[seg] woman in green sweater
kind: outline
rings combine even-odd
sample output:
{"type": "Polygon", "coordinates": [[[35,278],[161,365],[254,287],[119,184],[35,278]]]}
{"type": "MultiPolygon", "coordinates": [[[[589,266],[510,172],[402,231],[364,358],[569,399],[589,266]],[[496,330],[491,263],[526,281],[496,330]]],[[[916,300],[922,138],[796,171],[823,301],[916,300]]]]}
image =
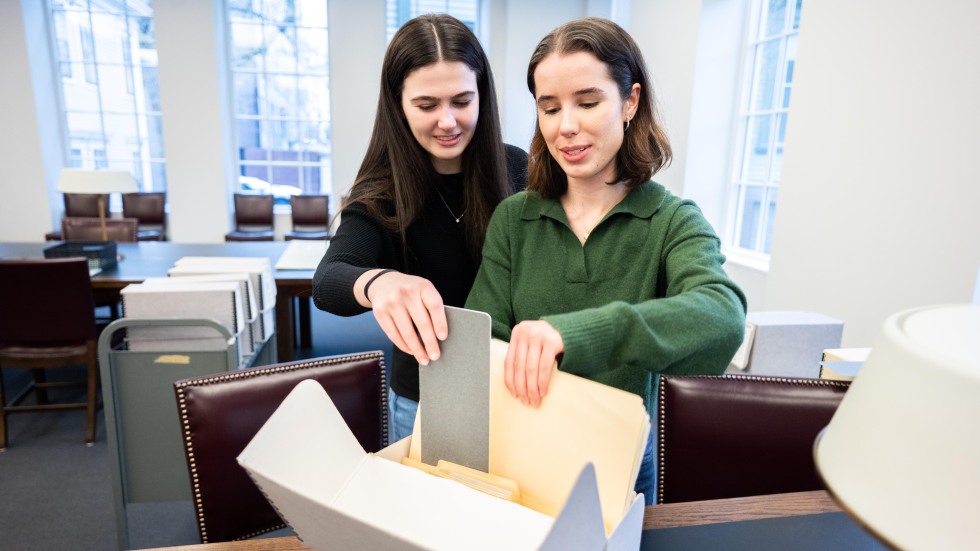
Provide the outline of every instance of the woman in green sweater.
{"type": "MultiPolygon", "coordinates": [[[[658,374],[722,374],[742,340],[746,305],[743,293],[725,274],[719,239],[694,202],[678,198],[649,178],[670,162],[671,148],[654,106],[653,89],[639,48],[625,30],[609,20],[586,18],[568,22],[546,35],[533,53],[526,76],[537,106],[537,122],[529,156],[528,190],[503,200],[491,218],[483,251],[483,261],[465,307],[490,313],[494,337],[509,341],[504,380],[511,394],[535,408],[546,396],[554,362],[559,369],[641,395],[652,417],[658,374]]],[[[651,438],[636,486],[652,504],[654,469],[651,438]]]]}

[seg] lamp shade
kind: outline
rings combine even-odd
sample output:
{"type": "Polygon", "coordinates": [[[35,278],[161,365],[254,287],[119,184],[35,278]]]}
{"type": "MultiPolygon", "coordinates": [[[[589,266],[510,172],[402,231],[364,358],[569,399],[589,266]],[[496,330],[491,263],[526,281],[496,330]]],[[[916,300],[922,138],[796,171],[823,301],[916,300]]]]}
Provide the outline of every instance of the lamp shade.
{"type": "Polygon", "coordinates": [[[887,319],[879,338],[832,419],[814,444],[815,462],[828,490],[843,508],[880,539],[900,549],[980,549],[980,357],[980,305],[927,306],[898,313],[887,319]]]}
{"type": "Polygon", "coordinates": [[[86,194],[106,194],[116,192],[128,193],[138,191],[137,185],[131,173],[127,171],[95,170],[70,169],[66,168],[61,171],[57,190],[63,193],[86,194]]]}

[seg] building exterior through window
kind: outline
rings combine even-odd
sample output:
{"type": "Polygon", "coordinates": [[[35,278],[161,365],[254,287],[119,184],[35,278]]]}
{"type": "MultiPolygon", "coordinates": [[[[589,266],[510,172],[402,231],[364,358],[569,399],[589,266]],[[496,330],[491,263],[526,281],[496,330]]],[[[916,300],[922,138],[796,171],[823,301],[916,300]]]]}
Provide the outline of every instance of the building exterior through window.
{"type": "Polygon", "coordinates": [[[160,112],[157,61],[151,2],[146,0],[49,0],[53,44],[62,85],[61,94],[68,166],[79,168],[125,170],[131,171],[143,191],[164,191],[166,187],[165,160],[160,112]]]}

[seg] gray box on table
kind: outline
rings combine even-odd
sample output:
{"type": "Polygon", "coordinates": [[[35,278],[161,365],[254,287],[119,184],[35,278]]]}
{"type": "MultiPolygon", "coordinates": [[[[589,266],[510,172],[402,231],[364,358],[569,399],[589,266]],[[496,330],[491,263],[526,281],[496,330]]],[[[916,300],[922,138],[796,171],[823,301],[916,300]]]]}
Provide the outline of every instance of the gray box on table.
{"type": "Polygon", "coordinates": [[[843,321],[819,313],[804,311],[761,311],[747,313],[745,341],[730,365],[728,372],[755,375],[818,378],[823,349],[840,348],[843,330],[843,321]]]}

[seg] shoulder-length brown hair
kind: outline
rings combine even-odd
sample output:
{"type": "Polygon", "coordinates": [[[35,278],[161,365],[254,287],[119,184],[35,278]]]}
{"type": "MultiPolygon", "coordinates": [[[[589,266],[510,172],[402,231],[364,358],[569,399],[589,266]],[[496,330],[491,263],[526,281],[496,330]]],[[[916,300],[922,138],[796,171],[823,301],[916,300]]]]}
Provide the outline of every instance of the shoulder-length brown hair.
{"type": "Polygon", "coordinates": [[[463,63],[476,74],[479,114],[473,138],[462,154],[466,239],[472,257],[478,261],[491,214],[498,203],[508,195],[509,187],[495,89],[489,62],[477,38],[465,24],[446,14],[426,14],[408,21],[395,34],[384,56],[376,118],[367,151],[347,200],[361,203],[387,228],[400,234],[404,251],[406,228],[419,216],[432,189],[436,175],[430,156],[414,137],[403,112],[402,97],[404,80],[415,70],[442,61],[463,63]]]}
{"type": "MultiPolygon", "coordinates": [[[[535,71],[539,63],[550,54],[591,53],[606,65],[610,78],[616,83],[622,100],[627,98],[634,83],[640,84],[640,96],[637,110],[625,133],[623,143],[616,157],[616,179],[611,184],[624,182],[629,189],[641,185],[670,163],[672,153],[667,135],[656,108],[653,88],[640,50],[630,35],[614,22],[599,18],[583,18],[568,22],[556,28],[541,40],[532,55],[527,72],[527,83],[530,91],[536,99],[535,71]]],[[[558,198],[567,191],[567,176],[552,156],[536,121],[529,154],[528,188],[547,198],[558,198]]]]}

